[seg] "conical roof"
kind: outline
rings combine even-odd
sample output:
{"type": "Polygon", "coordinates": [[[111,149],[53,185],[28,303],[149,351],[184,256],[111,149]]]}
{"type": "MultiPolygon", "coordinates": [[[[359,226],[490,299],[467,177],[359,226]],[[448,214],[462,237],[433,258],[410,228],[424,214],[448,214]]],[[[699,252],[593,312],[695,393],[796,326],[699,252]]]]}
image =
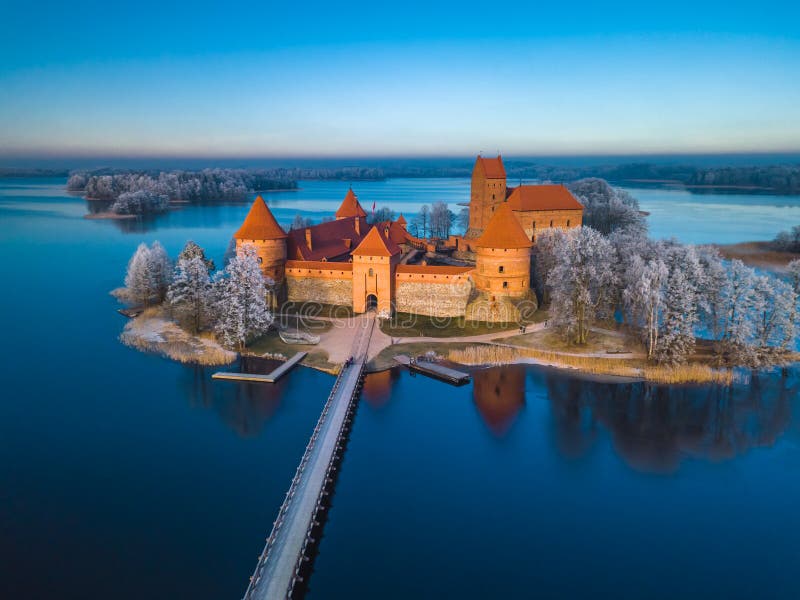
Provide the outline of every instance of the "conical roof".
{"type": "Polygon", "coordinates": [[[396,221],[396,223],[397,223],[401,225],[405,225],[408,223],[407,222],[402,213],[401,213],[396,221]]]}
{"type": "Polygon", "coordinates": [[[242,225],[234,235],[236,239],[258,240],[279,239],[286,238],[287,234],[282,229],[267,206],[263,199],[259,194],[256,198],[249,212],[242,225]]]}
{"type": "Polygon", "coordinates": [[[363,217],[368,216],[359,203],[356,196],[351,187],[348,191],[341,205],[335,214],[336,218],[363,217]]]}
{"type": "Polygon", "coordinates": [[[392,256],[401,252],[400,247],[394,242],[383,235],[377,226],[373,226],[357,247],[353,250],[352,255],[357,256],[392,256]]]}
{"type": "Polygon", "coordinates": [[[475,243],[476,247],[491,248],[503,248],[507,249],[518,248],[530,248],[532,244],[507,202],[503,202],[499,205],[482,234],[475,243]]]}

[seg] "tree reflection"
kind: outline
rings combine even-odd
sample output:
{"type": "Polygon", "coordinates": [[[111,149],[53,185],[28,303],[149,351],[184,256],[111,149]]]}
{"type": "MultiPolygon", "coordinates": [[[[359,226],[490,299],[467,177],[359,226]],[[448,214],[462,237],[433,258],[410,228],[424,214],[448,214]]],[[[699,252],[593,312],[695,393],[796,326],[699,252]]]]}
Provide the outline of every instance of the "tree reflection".
{"type": "MultiPolygon", "coordinates": [[[[211,373],[217,368],[195,366],[184,368],[181,383],[186,396],[193,406],[214,410],[222,421],[242,437],[257,437],[278,408],[290,378],[283,378],[273,384],[212,382],[211,373]]],[[[241,361],[241,371],[251,373],[268,373],[280,363],[259,358],[243,357],[241,361]]]]}
{"type": "Polygon", "coordinates": [[[626,463],[637,470],[652,472],[673,472],[686,456],[715,461],[727,460],[754,448],[773,445],[789,425],[791,417],[791,401],[798,393],[797,375],[785,371],[780,374],[753,375],[750,385],[723,386],[664,386],[638,382],[624,384],[589,381],[552,374],[545,375],[558,447],[569,456],[581,456],[592,446],[601,426],[611,434],[615,450],[626,463]]]}

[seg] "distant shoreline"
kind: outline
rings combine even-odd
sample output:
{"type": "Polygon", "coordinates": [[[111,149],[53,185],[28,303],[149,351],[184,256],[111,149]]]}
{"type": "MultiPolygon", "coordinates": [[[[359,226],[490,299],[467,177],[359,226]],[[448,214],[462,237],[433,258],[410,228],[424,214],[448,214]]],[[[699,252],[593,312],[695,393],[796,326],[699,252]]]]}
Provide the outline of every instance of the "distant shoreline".
{"type": "Polygon", "coordinates": [[[800,258],[800,254],[785,251],[775,250],[772,246],[772,242],[764,241],[751,241],[731,244],[712,244],[719,250],[723,257],[729,260],[738,259],[747,265],[779,273],[784,273],[788,264],[792,261],[800,258]]]}

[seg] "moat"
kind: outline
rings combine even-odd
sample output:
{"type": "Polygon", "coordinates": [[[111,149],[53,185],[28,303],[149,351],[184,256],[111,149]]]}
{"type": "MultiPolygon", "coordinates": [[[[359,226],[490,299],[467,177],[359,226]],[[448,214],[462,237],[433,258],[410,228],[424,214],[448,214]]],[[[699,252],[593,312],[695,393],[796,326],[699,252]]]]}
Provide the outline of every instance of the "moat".
{"type": "MultiPolygon", "coordinates": [[[[800,586],[791,568],[798,561],[800,432],[797,368],[758,376],[747,386],[670,388],[639,383],[605,384],[545,368],[518,365],[477,371],[471,385],[455,388],[396,369],[367,378],[311,584],[311,597],[509,597],[522,588],[547,596],[672,597],[798,597],[800,586]]],[[[0,592],[4,597],[239,598],[333,379],[312,369],[296,369],[273,387],[211,382],[211,369],[185,366],[122,346],[117,338],[124,321],[108,291],[118,286],[126,262],[139,241],[161,240],[173,256],[188,238],[197,241],[220,262],[232,232],[241,223],[250,203],[186,208],[147,222],[85,220],[86,202],[63,193],[64,180],[0,180],[0,268],[8,289],[2,296],[4,393],[0,405],[0,592]]],[[[656,237],[673,235],[687,242],[733,242],[766,239],[800,219],[800,197],[693,195],[650,189],[637,193],[656,237]]],[[[458,202],[464,199],[468,180],[391,180],[358,184],[361,197],[412,214],[418,198],[458,202]]],[[[337,207],[346,182],[302,182],[303,191],[268,196],[281,223],[292,221],[299,201],[316,218],[337,207]]]]}

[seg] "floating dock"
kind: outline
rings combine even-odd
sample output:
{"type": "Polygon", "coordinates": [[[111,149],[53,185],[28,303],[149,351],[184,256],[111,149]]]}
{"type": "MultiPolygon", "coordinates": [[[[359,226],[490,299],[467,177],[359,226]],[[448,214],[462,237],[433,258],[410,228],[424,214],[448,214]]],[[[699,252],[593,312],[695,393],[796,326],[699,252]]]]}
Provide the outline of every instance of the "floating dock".
{"type": "Polygon", "coordinates": [[[434,362],[423,360],[413,360],[405,355],[399,355],[393,358],[395,361],[408,367],[410,370],[431,376],[449,383],[458,384],[462,384],[470,381],[470,374],[447,367],[434,362]]]}
{"type": "Polygon", "coordinates": [[[213,374],[212,379],[226,380],[247,382],[270,383],[274,383],[290,370],[306,356],[308,352],[299,352],[268,374],[258,374],[219,372],[213,374]]]}

